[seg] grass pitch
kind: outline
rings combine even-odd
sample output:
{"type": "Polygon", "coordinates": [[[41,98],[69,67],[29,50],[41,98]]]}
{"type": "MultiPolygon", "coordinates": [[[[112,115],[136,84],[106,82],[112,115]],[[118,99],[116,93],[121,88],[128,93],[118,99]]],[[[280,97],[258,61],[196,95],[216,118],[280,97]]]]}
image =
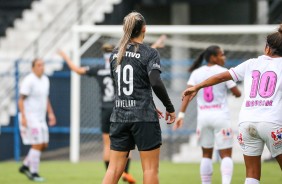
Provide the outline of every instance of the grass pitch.
{"type": "MultiPolygon", "coordinates": [[[[40,170],[40,174],[47,180],[43,183],[54,184],[100,184],[105,172],[105,167],[103,162],[82,162],[78,164],[72,164],[68,162],[60,161],[46,161],[41,163],[40,170]]],[[[162,161],[160,164],[160,170],[159,174],[160,178],[160,184],[200,184],[199,165],[195,163],[191,164],[177,164],[166,161],[162,161]]],[[[8,162],[0,162],[0,184],[29,184],[34,182],[28,180],[26,177],[18,172],[18,169],[22,163],[8,162]]],[[[271,163],[262,163],[262,171],[261,184],[282,184],[282,173],[276,161],[271,163]]],[[[245,173],[245,169],[243,164],[236,164],[235,162],[232,184],[240,184],[244,183],[245,173]]],[[[140,161],[132,161],[130,168],[130,172],[137,180],[137,184],[142,184],[142,171],[140,161]]],[[[214,163],[214,172],[212,180],[212,183],[217,184],[221,184],[220,167],[219,163],[214,163]]],[[[118,184],[124,184],[121,180],[118,184]]]]}

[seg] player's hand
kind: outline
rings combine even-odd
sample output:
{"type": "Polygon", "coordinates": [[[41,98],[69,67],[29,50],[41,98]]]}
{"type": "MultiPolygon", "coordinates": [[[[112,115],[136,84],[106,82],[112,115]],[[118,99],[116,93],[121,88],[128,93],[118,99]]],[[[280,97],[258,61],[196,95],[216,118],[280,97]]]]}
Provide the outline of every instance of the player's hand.
{"type": "Polygon", "coordinates": [[[190,87],[185,90],[182,94],[182,100],[187,96],[190,102],[194,97],[195,97],[198,91],[198,89],[197,88],[193,86],[194,87],[190,87]]]}
{"type": "Polygon", "coordinates": [[[65,52],[59,49],[58,51],[57,49],[57,54],[63,58],[66,56],[65,52]]]}
{"type": "Polygon", "coordinates": [[[158,116],[159,119],[164,118],[163,114],[157,107],[156,109],[158,116]]]}
{"type": "Polygon", "coordinates": [[[175,122],[176,117],[175,112],[169,113],[170,112],[166,112],[165,120],[167,121],[167,124],[171,124],[175,122]]]}
{"type": "Polygon", "coordinates": [[[173,127],[173,130],[175,130],[182,127],[184,119],[183,121],[183,118],[177,118],[175,123],[173,127]]]}
{"type": "Polygon", "coordinates": [[[159,48],[163,48],[165,45],[165,41],[167,38],[167,36],[163,34],[163,35],[160,36],[156,42],[155,41],[151,47],[156,49],[159,48]]]}
{"type": "Polygon", "coordinates": [[[49,124],[48,122],[49,126],[53,126],[56,125],[56,118],[54,114],[53,113],[49,113],[51,114],[48,114],[49,124]]]}
{"type": "Polygon", "coordinates": [[[21,121],[21,125],[26,128],[27,126],[27,121],[25,117],[26,116],[22,116],[21,121]]]}

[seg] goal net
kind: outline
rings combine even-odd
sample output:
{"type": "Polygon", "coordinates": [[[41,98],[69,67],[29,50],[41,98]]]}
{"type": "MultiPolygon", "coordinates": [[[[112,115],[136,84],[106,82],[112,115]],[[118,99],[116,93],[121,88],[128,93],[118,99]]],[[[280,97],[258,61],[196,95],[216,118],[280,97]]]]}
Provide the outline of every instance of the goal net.
{"type": "MultiPolygon", "coordinates": [[[[175,106],[176,112],[178,112],[181,102],[181,91],[185,89],[189,74],[187,70],[197,56],[206,48],[211,45],[218,45],[225,51],[226,59],[225,67],[229,68],[235,66],[246,60],[263,54],[265,43],[265,38],[267,34],[276,30],[278,25],[259,25],[249,26],[237,25],[235,26],[147,26],[147,30],[144,43],[149,45],[153,43],[164,33],[166,37],[164,48],[158,48],[161,59],[162,72],[161,76],[168,90],[170,96],[175,106]]],[[[76,162],[80,159],[101,159],[103,147],[102,138],[100,130],[100,110],[101,106],[100,101],[99,87],[97,82],[94,78],[84,76],[80,77],[72,72],[71,87],[71,149],[70,158],[72,162],[76,162]]],[[[89,66],[104,63],[101,47],[104,43],[117,44],[122,33],[122,26],[96,26],[82,25],[76,26],[72,29],[73,47],[71,55],[74,62],[78,65],[89,66]]],[[[173,132],[172,127],[167,125],[161,119],[161,124],[163,135],[163,145],[161,155],[161,159],[171,159],[173,155],[179,151],[179,144],[186,142],[189,135],[195,131],[196,123],[196,107],[194,101],[187,110],[188,114],[183,129],[173,132]]],[[[163,106],[157,98],[155,98],[156,105],[165,112],[163,106]]],[[[238,116],[239,107],[232,112],[238,116]]]]}

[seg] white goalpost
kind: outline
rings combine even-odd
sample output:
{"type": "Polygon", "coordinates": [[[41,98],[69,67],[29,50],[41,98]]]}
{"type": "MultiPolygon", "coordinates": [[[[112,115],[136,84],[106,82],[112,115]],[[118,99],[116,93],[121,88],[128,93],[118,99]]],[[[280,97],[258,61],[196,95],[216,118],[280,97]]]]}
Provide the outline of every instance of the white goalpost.
{"type": "MultiPolygon", "coordinates": [[[[163,67],[163,77],[165,82],[174,103],[179,104],[179,98],[175,97],[185,86],[188,77],[187,68],[195,57],[204,49],[210,45],[218,45],[225,50],[228,61],[228,67],[239,63],[248,58],[257,56],[263,52],[266,35],[277,30],[278,25],[239,25],[199,26],[185,25],[181,26],[165,25],[157,26],[149,24],[146,28],[146,36],[144,41],[148,43],[153,43],[160,35],[164,34],[168,35],[165,44],[165,48],[161,48],[159,51],[161,58],[161,63],[163,67]]],[[[82,149],[89,152],[95,148],[93,141],[98,141],[100,136],[97,132],[99,126],[98,119],[93,120],[94,116],[99,116],[98,109],[98,103],[93,106],[93,102],[100,99],[94,99],[89,105],[85,104],[90,100],[83,100],[83,98],[90,98],[92,94],[100,93],[97,88],[95,92],[89,89],[87,84],[82,84],[85,79],[81,79],[78,75],[72,72],[71,77],[71,121],[70,144],[70,161],[74,163],[79,162],[80,158],[83,153],[82,149]],[[85,110],[81,110],[87,105],[89,111],[82,116],[85,110]],[[85,116],[89,116],[86,120],[82,120],[85,116]],[[92,120],[97,124],[93,125],[92,120]],[[95,108],[91,112],[91,107],[95,108]],[[85,97],[85,94],[90,96],[85,97]]],[[[99,62],[102,57],[99,51],[101,44],[107,42],[116,45],[123,31],[122,26],[102,25],[75,25],[72,29],[72,59],[75,65],[88,64],[87,62],[91,60],[92,64],[99,62]],[[81,64],[82,58],[85,60],[81,64]]],[[[162,127],[164,132],[166,132],[167,127],[162,127]]],[[[188,130],[193,129],[193,127],[186,127],[188,130]]],[[[96,151],[97,156],[102,150],[96,151]]],[[[169,134],[164,134],[165,136],[172,136],[169,134]]],[[[98,98],[97,96],[92,98],[98,98]]],[[[179,105],[174,106],[179,107],[179,105]]]]}

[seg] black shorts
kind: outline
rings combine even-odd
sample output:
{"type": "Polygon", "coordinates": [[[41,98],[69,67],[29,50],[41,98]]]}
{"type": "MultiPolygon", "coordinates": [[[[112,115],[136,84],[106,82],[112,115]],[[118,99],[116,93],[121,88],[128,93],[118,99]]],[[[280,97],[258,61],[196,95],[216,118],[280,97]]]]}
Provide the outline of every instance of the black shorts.
{"type": "Polygon", "coordinates": [[[126,123],[122,123],[112,122],[110,128],[110,132],[111,150],[120,151],[129,151],[135,149],[135,145],[137,145],[138,150],[141,151],[147,151],[155,149],[160,147],[162,143],[161,130],[159,122],[142,122],[126,123]]]}
{"type": "Polygon", "coordinates": [[[112,108],[104,108],[106,109],[102,109],[101,114],[101,129],[102,133],[106,133],[109,134],[110,130],[110,119],[112,111],[112,108]]]}

